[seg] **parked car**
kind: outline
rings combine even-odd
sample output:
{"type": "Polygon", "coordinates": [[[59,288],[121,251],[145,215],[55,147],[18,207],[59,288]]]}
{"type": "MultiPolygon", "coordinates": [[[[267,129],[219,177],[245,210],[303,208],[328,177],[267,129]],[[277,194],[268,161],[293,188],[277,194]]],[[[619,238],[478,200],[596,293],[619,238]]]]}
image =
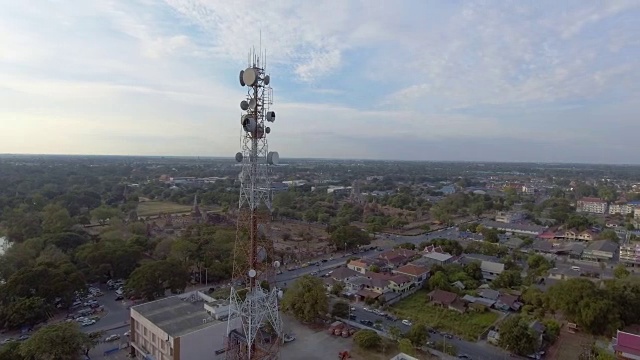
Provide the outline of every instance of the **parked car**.
{"type": "Polygon", "coordinates": [[[402,320],[402,324],[408,326],[412,326],[412,323],[408,320],[404,319],[406,320],[402,320]]]}
{"type": "Polygon", "coordinates": [[[285,343],[291,342],[295,340],[296,339],[294,335],[292,334],[284,334],[283,339],[285,343]]]}
{"type": "Polygon", "coordinates": [[[105,342],[111,342],[116,341],[120,339],[120,335],[117,334],[113,334],[105,338],[105,342]]]}
{"type": "Polygon", "coordinates": [[[29,339],[30,337],[29,335],[25,334],[21,335],[18,339],[18,341],[24,341],[29,339]]]}

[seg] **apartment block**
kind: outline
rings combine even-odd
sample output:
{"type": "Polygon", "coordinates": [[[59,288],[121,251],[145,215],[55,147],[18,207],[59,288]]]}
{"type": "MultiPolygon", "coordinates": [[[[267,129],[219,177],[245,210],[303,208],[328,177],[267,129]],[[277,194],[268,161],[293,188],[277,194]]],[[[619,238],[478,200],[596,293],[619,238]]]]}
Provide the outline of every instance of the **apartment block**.
{"type": "Polygon", "coordinates": [[[619,261],[631,265],[636,265],[640,264],[640,243],[628,243],[620,246],[620,250],[619,261]]]}
{"type": "Polygon", "coordinates": [[[520,221],[524,219],[524,213],[520,212],[498,212],[495,217],[495,221],[505,223],[512,223],[520,221]]]}
{"type": "Polygon", "coordinates": [[[620,214],[622,215],[633,214],[635,209],[632,205],[626,204],[611,204],[609,207],[609,214],[620,214]]]}
{"type": "MultiPolygon", "coordinates": [[[[227,321],[217,319],[206,311],[202,301],[195,297],[186,297],[174,296],[131,307],[130,313],[130,334],[131,354],[140,359],[167,360],[201,360],[224,359],[225,338],[227,330],[227,321]]],[[[233,327],[237,329],[240,325],[238,317],[237,322],[233,327]]]]}
{"type": "Polygon", "coordinates": [[[607,214],[608,206],[607,202],[599,198],[592,198],[586,197],[588,198],[583,198],[577,202],[577,211],[582,212],[598,214],[607,214]]]}

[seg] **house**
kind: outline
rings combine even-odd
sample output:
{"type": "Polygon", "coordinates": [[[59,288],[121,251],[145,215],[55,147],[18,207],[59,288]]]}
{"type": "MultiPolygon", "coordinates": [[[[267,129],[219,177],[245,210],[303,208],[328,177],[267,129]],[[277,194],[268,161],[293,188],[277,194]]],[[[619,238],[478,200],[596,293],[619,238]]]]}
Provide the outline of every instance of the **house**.
{"type": "Polygon", "coordinates": [[[462,313],[466,312],[466,304],[460,299],[459,299],[457,294],[442,290],[436,289],[429,293],[428,296],[432,304],[455,311],[462,313]]]}
{"type": "Polygon", "coordinates": [[[504,310],[519,311],[523,304],[519,301],[519,297],[514,295],[506,294],[500,294],[496,302],[495,306],[496,308],[504,310]]]}
{"type": "Polygon", "coordinates": [[[566,268],[557,268],[550,270],[548,276],[546,276],[550,279],[557,280],[566,280],[568,279],[580,277],[580,273],[581,272],[566,268]]]}
{"type": "Polygon", "coordinates": [[[544,332],[545,332],[546,328],[540,321],[536,320],[533,320],[529,325],[529,327],[533,332],[536,336],[537,342],[537,347],[540,347],[542,344],[544,332]]]}
{"type": "Polygon", "coordinates": [[[490,330],[488,333],[487,337],[487,341],[491,344],[496,345],[498,345],[499,340],[500,336],[499,337],[499,332],[494,330],[490,330]]]}
{"type": "Polygon", "coordinates": [[[361,274],[365,274],[369,266],[367,262],[363,261],[363,259],[354,259],[356,260],[351,260],[347,265],[348,269],[352,270],[361,274]]]}
{"type": "Polygon", "coordinates": [[[578,237],[578,232],[574,230],[566,230],[564,234],[564,239],[567,240],[575,241],[578,237]]]}
{"type": "Polygon", "coordinates": [[[494,301],[497,301],[500,295],[498,291],[490,289],[483,289],[478,293],[481,298],[482,298],[494,301]]]}
{"type": "Polygon", "coordinates": [[[598,261],[609,261],[613,259],[615,254],[618,249],[618,244],[612,241],[608,240],[598,240],[589,244],[582,254],[582,258],[587,260],[598,261]]]}
{"type": "Polygon", "coordinates": [[[347,267],[343,266],[337,268],[332,271],[330,277],[337,281],[343,281],[348,278],[352,277],[359,276],[361,273],[347,267]]]}
{"type": "Polygon", "coordinates": [[[475,297],[470,295],[466,295],[461,299],[469,303],[481,305],[487,308],[493,307],[496,302],[493,300],[488,299],[481,297],[475,297]]]}
{"type": "Polygon", "coordinates": [[[616,355],[618,359],[629,359],[640,360],[640,336],[638,335],[625,332],[618,330],[616,336],[613,341],[613,348],[616,355]]]}
{"type": "Polygon", "coordinates": [[[489,281],[493,280],[504,271],[504,264],[487,261],[481,261],[481,269],[483,276],[484,280],[489,281]]]}
{"type": "Polygon", "coordinates": [[[416,283],[412,279],[412,278],[406,275],[401,274],[397,274],[388,278],[388,283],[389,281],[388,288],[392,291],[398,293],[403,293],[416,286],[416,283]]]}
{"type": "Polygon", "coordinates": [[[365,286],[370,285],[370,281],[368,278],[361,276],[353,276],[355,277],[351,277],[344,280],[345,288],[348,292],[352,292],[350,293],[356,292],[365,288],[365,286]]]}
{"type": "Polygon", "coordinates": [[[423,258],[427,259],[430,263],[437,265],[444,265],[452,262],[453,258],[453,256],[447,253],[430,252],[432,253],[423,254],[423,258]]]}
{"type": "Polygon", "coordinates": [[[445,195],[450,195],[455,193],[456,191],[456,189],[454,185],[448,185],[443,187],[438,191],[445,195]]]}
{"type": "Polygon", "coordinates": [[[423,250],[423,252],[427,254],[428,253],[436,252],[441,253],[445,253],[441,246],[431,245],[427,245],[423,250]]]}
{"type": "Polygon", "coordinates": [[[375,257],[385,263],[386,267],[393,269],[401,266],[405,264],[420,254],[417,252],[409,249],[399,248],[395,249],[384,252],[375,257]]]}
{"type": "Polygon", "coordinates": [[[592,241],[596,239],[597,235],[595,232],[588,230],[586,230],[578,234],[577,240],[584,241],[592,241]]]}
{"type": "Polygon", "coordinates": [[[429,268],[421,266],[412,264],[408,264],[400,267],[392,271],[395,274],[400,274],[408,276],[412,279],[411,280],[417,284],[422,284],[429,276],[429,268]]]}
{"type": "Polygon", "coordinates": [[[577,200],[576,212],[582,212],[598,214],[607,214],[608,206],[607,202],[599,198],[587,197],[577,200]]]}

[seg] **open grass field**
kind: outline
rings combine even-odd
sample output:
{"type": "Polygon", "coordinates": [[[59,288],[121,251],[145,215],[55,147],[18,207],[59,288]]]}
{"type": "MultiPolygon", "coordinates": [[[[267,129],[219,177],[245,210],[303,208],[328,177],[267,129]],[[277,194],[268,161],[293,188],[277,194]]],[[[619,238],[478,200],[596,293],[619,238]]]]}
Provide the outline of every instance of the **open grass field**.
{"type": "Polygon", "coordinates": [[[471,341],[476,341],[481,334],[498,319],[499,315],[496,313],[488,311],[483,313],[471,312],[461,314],[454,311],[437,307],[429,304],[427,293],[425,290],[421,290],[392,306],[391,310],[403,319],[408,319],[414,322],[422,321],[428,326],[447,332],[454,334],[471,341]]]}
{"type": "Polygon", "coordinates": [[[149,201],[139,203],[137,210],[139,216],[151,216],[158,215],[162,213],[168,214],[189,212],[191,210],[191,206],[187,205],[183,205],[169,202],[149,201]]]}
{"type": "Polygon", "coordinates": [[[585,344],[589,343],[588,337],[579,333],[571,333],[563,328],[558,339],[548,351],[546,358],[550,360],[577,360],[584,351],[585,344]]]}

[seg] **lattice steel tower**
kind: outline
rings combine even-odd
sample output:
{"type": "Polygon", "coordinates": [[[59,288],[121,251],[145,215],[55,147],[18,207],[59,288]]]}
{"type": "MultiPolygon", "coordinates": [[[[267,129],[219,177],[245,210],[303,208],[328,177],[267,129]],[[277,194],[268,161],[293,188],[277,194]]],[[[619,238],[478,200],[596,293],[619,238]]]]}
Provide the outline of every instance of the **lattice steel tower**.
{"type": "Polygon", "coordinates": [[[282,325],[278,307],[279,295],[275,285],[275,275],[280,263],[275,261],[273,241],[268,238],[268,226],[271,216],[271,205],[272,195],[269,171],[271,165],[277,165],[279,158],[278,152],[268,152],[267,135],[272,131],[266,124],[275,122],[275,112],[269,109],[272,102],[272,89],[269,85],[270,77],[265,71],[264,57],[252,51],[249,55],[248,68],[240,72],[239,79],[241,85],[247,88],[246,100],[241,101],[240,106],[243,111],[240,119],[241,131],[241,151],[236,154],[236,162],[241,163],[239,208],[237,222],[237,232],[234,253],[233,277],[230,298],[230,314],[228,322],[227,359],[233,360],[278,359],[280,346],[283,342],[282,325]],[[241,325],[237,328],[238,317],[241,325]]]}

